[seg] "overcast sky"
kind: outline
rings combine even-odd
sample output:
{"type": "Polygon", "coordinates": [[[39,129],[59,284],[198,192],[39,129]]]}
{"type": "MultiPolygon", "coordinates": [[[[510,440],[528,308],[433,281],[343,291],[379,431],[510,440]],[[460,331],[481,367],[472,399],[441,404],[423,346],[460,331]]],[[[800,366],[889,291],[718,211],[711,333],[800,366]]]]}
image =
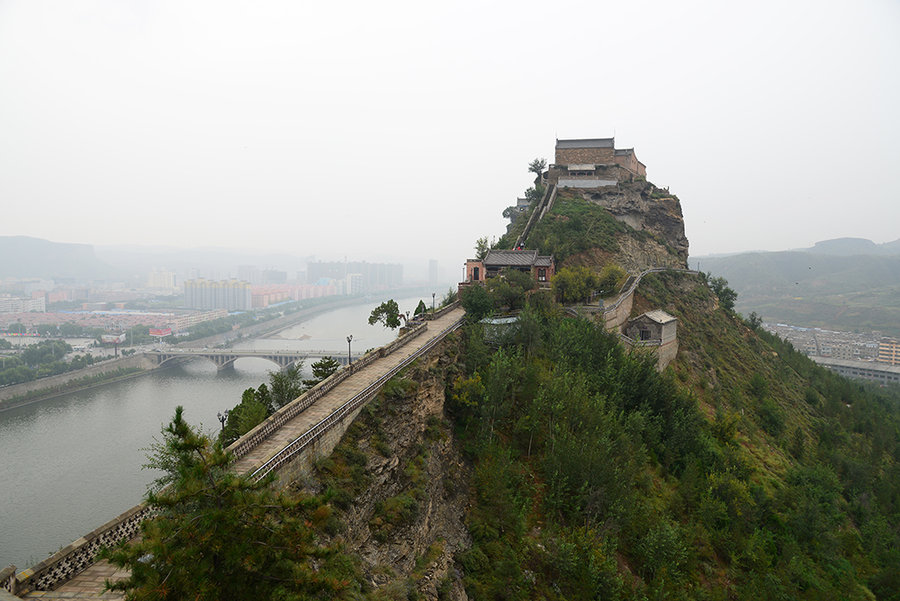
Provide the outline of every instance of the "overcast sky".
{"type": "Polygon", "coordinates": [[[552,161],[555,138],[616,136],[617,147],[634,147],[654,184],[668,187],[681,198],[692,254],[801,247],[832,237],[857,236],[884,242],[900,238],[900,3],[895,0],[710,2],[408,2],[0,0],[0,235],[28,235],[63,242],[222,246],[366,259],[434,258],[461,266],[479,235],[499,236],[505,227],[500,214],[531,183],[526,164],[537,156],[552,161]]]}

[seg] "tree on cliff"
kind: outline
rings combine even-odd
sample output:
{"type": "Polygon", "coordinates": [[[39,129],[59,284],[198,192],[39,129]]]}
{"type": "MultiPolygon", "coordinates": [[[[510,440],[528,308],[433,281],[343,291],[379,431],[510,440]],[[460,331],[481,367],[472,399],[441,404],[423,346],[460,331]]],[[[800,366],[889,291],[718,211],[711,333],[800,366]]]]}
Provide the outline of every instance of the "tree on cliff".
{"type": "Polygon", "coordinates": [[[543,172],[547,165],[546,159],[542,158],[536,158],[530,162],[528,167],[528,171],[536,174],[536,181],[540,181],[543,172]]]}
{"type": "Polygon", "coordinates": [[[284,370],[269,372],[269,377],[272,400],[273,405],[276,409],[284,406],[292,401],[303,393],[305,389],[300,370],[302,366],[302,361],[292,365],[284,370]]]}
{"type": "Polygon", "coordinates": [[[336,550],[317,544],[314,533],[299,517],[299,502],[270,488],[271,479],[257,481],[227,471],[231,458],[219,444],[193,429],[183,418],[183,408],[178,406],[172,421],[163,431],[163,440],[154,447],[148,466],[165,472],[145,499],[160,514],[142,523],[140,539],[102,553],[115,565],[128,570],[131,576],[119,582],[106,584],[112,590],[124,590],[130,600],[306,599],[311,598],[333,598],[350,582],[341,577],[342,568],[334,566],[336,550]]]}
{"type": "Polygon", "coordinates": [[[318,361],[311,364],[313,378],[308,380],[303,381],[304,385],[311,388],[329,377],[340,368],[340,363],[332,357],[324,357],[318,361]]]}
{"type": "Polygon", "coordinates": [[[476,244],[474,249],[476,253],[475,258],[480,261],[484,259],[490,249],[490,245],[487,237],[481,237],[476,240],[476,244]]]}
{"type": "Polygon", "coordinates": [[[721,306],[727,311],[732,311],[738,296],[736,292],[732,288],[728,287],[728,281],[723,277],[711,277],[708,281],[710,287],[718,298],[721,306]]]}
{"type": "Polygon", "coordinates": [[[269,398],[267,386],[263,383],[258,390],[251,387],[243,392],[241,402],[233,408],[227,412],[227,418],[219,437],[224,447],[234,442],[268,417],[271,413],[271,403],[265,399],[269,398]]]}
{"type": "Polygon", "coordinates": [[[372,311],[368,319],[369,326],[377,323],[381,323],[386,327],[392,329],[398,328],[401,324],[400,317],[401,317],[398,305],[395,300],[390,299],[378,306],[372,311]]]}

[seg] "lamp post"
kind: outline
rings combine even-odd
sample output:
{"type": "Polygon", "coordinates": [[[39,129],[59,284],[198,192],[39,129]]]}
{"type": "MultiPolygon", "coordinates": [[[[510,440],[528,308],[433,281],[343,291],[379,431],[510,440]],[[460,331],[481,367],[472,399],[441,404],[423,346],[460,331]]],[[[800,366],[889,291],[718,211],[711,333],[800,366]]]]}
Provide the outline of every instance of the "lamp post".
{"type": "Polygon", "coordinates": [[[224,427],[229,415],[229,410],[225,410],[223,414],[222,412],[217,413],[217,417],[219,420],[221,424],[222,431],[224,431],[224,427]]]}
{"type": "Polygon", "coordinates": [[[352,334],[348,335],[346,339],[348,344],[348,366],[350,365],[352,361],[351,356],[351,342],[353,338],[352,334]]]}
{"type": "Polygon", "coordinates": [[[435,311],[435,300],[436,294],[434,291],[432,294],[433,300],[432,312],[434,315],[435,311]]]}

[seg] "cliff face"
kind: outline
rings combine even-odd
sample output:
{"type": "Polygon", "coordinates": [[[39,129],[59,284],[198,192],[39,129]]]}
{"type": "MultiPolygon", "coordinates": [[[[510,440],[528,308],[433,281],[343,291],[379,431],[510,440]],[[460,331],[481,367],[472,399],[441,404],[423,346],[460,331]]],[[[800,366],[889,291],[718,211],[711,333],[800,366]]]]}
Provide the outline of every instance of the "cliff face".
{"type": "Polygon", "coordinates": [[[414,598],[426,600],[461,600],[467,598],[454,556],[472,545],[464,520],[469,494],[470,469],[465,463],[444,414],[444,389],[449,370],[455,370],[459,359],[453,339],[444,343],[442,352],[407,370],[404,377],[386,385],[380,397],[361,413],[332,456],[319,462],[316,479],[294,485],[308,492],[321,493],[341,487],[337,482],[351,473],[356,484],[352,494],[336,496],[337,516],[343,526],[334,528],[334,538],[341,541],[345,550],[358,559],[365,592],[374,593],[377,598],[414,598]]]}
{"type": "Polygon", "coordinates": [[[688,256],[689,244],[684,232],[684,222],[680,202],[676,196],[645,181],[638,181],[627,183],[620,183],[617,187],[596,191],[584,192],[584,198],[604,208],[617,219],[639,231],[645,231],[659,238],[672,248],[685,264],[688,256]]]}

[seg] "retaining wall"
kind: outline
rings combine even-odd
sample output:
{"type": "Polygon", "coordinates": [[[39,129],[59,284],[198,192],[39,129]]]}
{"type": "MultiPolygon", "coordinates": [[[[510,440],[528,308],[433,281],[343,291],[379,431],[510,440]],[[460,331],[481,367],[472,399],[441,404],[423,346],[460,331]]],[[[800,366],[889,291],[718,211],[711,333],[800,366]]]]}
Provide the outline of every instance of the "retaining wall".
{"type": "MultiPolygon", "coordinates": [[[[28,401],[27,395],[37,392],[48,395],[52,395],[77,390],[79,380],[111,374],[119,370],[132,369],[148,370],[156,368],[156,360],[142,353],[116,359],[89,366],[79,370],[42,378],[32,381],[0,388],[0,403],[12,400],[13,405],[21,396],[24,403],[28,401]]],[[[89,386],[96,383],[87,381],[84,386],[89,386]]]]}

